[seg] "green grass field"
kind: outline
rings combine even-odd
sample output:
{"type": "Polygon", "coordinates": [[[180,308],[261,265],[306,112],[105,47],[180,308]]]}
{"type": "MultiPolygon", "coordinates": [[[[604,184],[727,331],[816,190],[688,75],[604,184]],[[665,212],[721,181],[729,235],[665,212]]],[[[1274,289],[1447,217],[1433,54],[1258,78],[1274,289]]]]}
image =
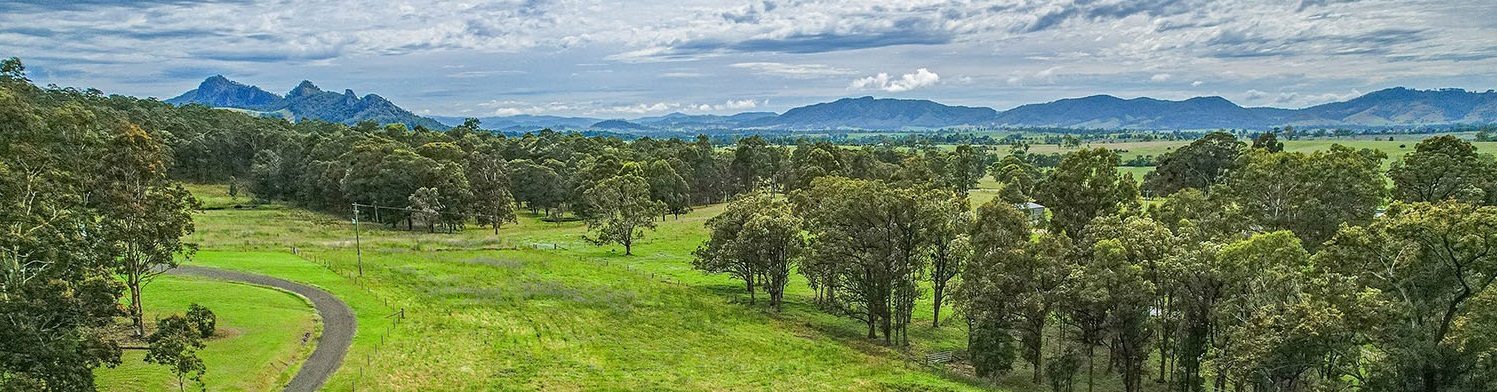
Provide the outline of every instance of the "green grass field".
{"type": "Polygon", "coordinates": [[[339,273],[356,270],[351,227],[340,220],[293,209],[232,210],[210,211],[200,215],[198,240],[208,249],[231,249],[235,252],[204,252],[192,263],[262,273],[315,284],[347,299],[359,314],[361,328],[349,361],[327,389],[349,390],[360,363],[365,365],[359,389],[394,390],[501,389],[533,390],[652,389],[716,390],[731,389],[810,390],[926,389],[967,390],[978,384],[921,367],[914,359],[926,351],[957,348],[964,344],[964,332],[955,327],[929,328],[930,309],[924,309],[922,325],[910,330],[916,347],[905,353],[863,340],[861,324],[813,309],[806,299],[811,295],[802,280],[791,284],[787,309],[779,315],[749,304],[740,286],[724,277],[704,275],[689,268],[689,251],[702,241],[704,220],[720,211],[720,205],[661,223],[661,229],[637,250],[639,256],[623,257],[620,250],[583,243],[580,223],[544,223],[532,217],[502,231],[498,239],[482,228],[454,234],[431,234],[371,229],[363,234],[365,286],[410,315],[376,355],[366,332],[385,324],[346,296],[373,296],[320,266],[285,254],[253,251],[288,249],[281,241],[292,237],[304,256],[332,261],[339,273]]]}
{"type": "MultiPolygon", "coordinates": [[[[272,390],[290,380],[302,360],[310,353],[312,345],[303,341],[316,336],[318,323],[315,313],[303,298],[287,292],[255,286],[189,277],[162,276],[146,288],[143,299],[146,318],[151,321],[171,314],[185,312],[189,304],[196,302],[213,310],[217,317],[217,335],[206,342],[206,346],[199,354],[208,370],[202,379],[209,391],[259,391],[272,390]]],[[[177,381],[165,366],[143,363],[144,350],[126,350],[119,367],[99,369],[96,373],[100,391],[160,391],[178,389],[177,381]]]]}

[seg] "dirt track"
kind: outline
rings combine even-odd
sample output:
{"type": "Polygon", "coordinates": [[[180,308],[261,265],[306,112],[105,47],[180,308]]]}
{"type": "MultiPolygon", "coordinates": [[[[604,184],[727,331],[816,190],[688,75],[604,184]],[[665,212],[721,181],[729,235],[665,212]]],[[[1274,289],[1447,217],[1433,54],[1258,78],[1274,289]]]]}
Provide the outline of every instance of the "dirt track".
{"type": "Polygon", "coordinates": [[[290,291],[309,299],[322,320],[323,324],[322,334],[314,350],[291,381],[285,386],[284,391],[315,391],[322,387],[325,382],[341,365],[350,345],[357,328],[357,323],[353,311],[341,300],[326,291],[310,286],[267,276],[201,267],[181,266],[168,272],[169,274],[199,276],[272,287],[290,291]]]}

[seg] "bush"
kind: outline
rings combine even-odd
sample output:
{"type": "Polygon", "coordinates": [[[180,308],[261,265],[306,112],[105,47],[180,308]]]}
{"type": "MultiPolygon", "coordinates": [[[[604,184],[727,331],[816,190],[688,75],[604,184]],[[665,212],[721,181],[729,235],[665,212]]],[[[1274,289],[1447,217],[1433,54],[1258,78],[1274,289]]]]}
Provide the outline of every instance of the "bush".
{"type": "Polygon", "coordinates": [[[970,333],[969,343],[970,351],[970,358],[976,374],[979,377],[995,380],[1009,373],[1014,367],[1014,361],[1018,351],[1008,325],[1002,322],[987,321],[978,323],[970,333]]]}
{"type": "Polygon", "coordinates": [[[212,337],[216,331],[216,316],[212,311],[198,304],[194,303],[190,305],[185,318],[190,327],[199,334],[200,338],[206,339],[212,337]]]}
{"type": "Polygon", "coordinates": [[[177,377],[180,389],[184,389],[188,380],[203,388],[202,377],[206,369],[204,364],[195,353],[204,347],[199,336],[200,332],[194,325],[181,315],[174,314],[166,318],[157,321],[155,332],[148,336],[149,350],[144,358],[144,362],[165,365],[177,377]]]}
{"type": "Polygon", "coordinates": [[[1071,390],[1076,376],[1078,374],[1082,364],[1081,354],[1074,348],[1067,350],[1061,355],[1048,359],[1046,366],[1046,374],[1052,390],[1056,392],[1071,390]]]}

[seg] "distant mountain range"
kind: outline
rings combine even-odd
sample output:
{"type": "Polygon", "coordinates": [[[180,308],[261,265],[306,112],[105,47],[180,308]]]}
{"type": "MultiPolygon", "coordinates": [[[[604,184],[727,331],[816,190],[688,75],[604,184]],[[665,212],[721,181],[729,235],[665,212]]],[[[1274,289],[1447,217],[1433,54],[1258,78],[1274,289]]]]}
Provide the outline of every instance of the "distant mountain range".
{"type": "Polygon", "coordinates": [[[989,108],[980,108],[945,105],[925,100],[874,99],[870,97],[840,99],[834,102],[817,104],[791,109],[779,116],[746,122],[744,126],[754,128],[787,129],[866,129],[893,130],[911,128],[937,128],[961,125],[991,124],[999,112],[989,108]]]}
{"type": "Polygon", "coordinates": [[[1433,126],[1459,124],[1480,124],[1497,122],[1497,92],[1490,91],[1477,93],[1459,89],[1417,90],[1398,87],[1376,91],[1347,101],[1329,103],[1301,109],[1285,109],[1264,107],[1244,108],[1220,97],[1200,97],[1179,101],[1170,101],[1147,98],[1124,99],[1103,95],[1022,106],[1002,113],[995,122],[1005,126],[1035,126],[1068,128],[1193,129],[1237,128],[1263,129],[1286,125],[1302,127],[1376,127],[1433,126]]]}
{"type": "MultiPolygon", "coordinates": [[[[1304,128],[1340,127],[1357,128],[1412,127],[1497,123],[1497,91],[1473,92],[1457,89],[1423,90],[1391,88],[1370,93],[1354,99],[1298,109],[1240,106],[1222,97],[1199,97],[1178,101],[1143,98],[1124,99],[1107,95],[1100,95],[1027,105],[1000,112],[989,108],[950,106],[926,100],[878,99],[870,97],[848,98],[790,109],[783,114],[752,112],[731,116],[672,114],[628,120],[578,117],[521,116],[481,118],[486,129],[531,130],[547,127],[555,129],[603,129],[620,131],[767,130],[811,131],[816,130],[924,130],[955,127],[1002,128],[1033,127],[1087,129],[1197,130],[1224,128],[1263,129],[1288,125],[1304,128]]],[[[461,124],[462,117],[437,117],[446,124],[461,124]]]]}
{"type": "Polygon", "coordinates": [[[418,116],[375,94],[368,94],[360,98],[351,90],[345,90],[342,94],[322,90],[309,81],[303,81],[283,97],[252,86],[232,81],[219,74],[206,79],[195,89],[165,101],[172,104],[181,105],[196,103],[208,106],[241,109],[267,116],[281,117],[294,121],[305,119],[319,119],[325,121],[350,124],[371,119],[382,124],[401,123],[411,127],[419,125],[435,129],[445,129],[449,126],[429,118],[418,116]]]}
{"type": "MultiPolygon", "coordinates": [[[[1227,128],[1260,129],[1289,125],[1300,127],[1410,127],[1497,123],[1497,91],[1475,92],[1459,89],[1416,90],[1399,87],[1377,91],[1346,101],[1329,103],[1301,109],[1242,107],[1222,97],[1199,97],[1178,101],[1143,98],[1123,99],[1106,94],[1025,105],[1002,112],[983,107],[950,106],[927,100],[883,99],[870,97],[850,98],[794,108],[780,114],[769,112],[747,112],[729,116],[676,114],[629,119],[524,115],[479,118],[484,129],[519,132],[550,128],[560,130],[597,130],[629,133],[723,131],[750,133],[755,130],[794,131],[851,130],[902,130],[915,131],[956,127],[1002,128],[1021,127],[1157,130],[1193,130],[1227,128]]],[[[356,97],[350,89],[341,94],[323,91],[305,80],[284,97],[216,75],[203,81],[198,88],[166,101],[175,104],[197,103],[217,107],[234,108],[295,120],[313,118],[350,124],[365,120],[441,129],[461,124],[464,117],[420,117],[374,94],[356,97]]]]}

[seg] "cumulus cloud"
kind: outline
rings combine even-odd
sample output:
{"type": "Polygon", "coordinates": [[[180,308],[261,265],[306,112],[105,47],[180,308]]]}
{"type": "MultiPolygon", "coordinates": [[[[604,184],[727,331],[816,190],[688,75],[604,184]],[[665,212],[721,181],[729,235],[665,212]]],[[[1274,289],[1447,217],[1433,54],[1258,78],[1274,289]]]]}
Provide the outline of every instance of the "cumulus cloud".
{"type": "Polygon", "coordinates": [[[913,73],[905,74],[895,78],[886,73],[881,73],[850,82],[849,89],[854,90],[880,90],[894,93],[907,91],[936,84],[940,81],[940,75],[925,68],[919,68],[913,73]]]}
{"type": "Polygon", "coordinates": [[[1168,81],[1172,79],[1172,75],[1165,73],[1158,73],[1160,74],[1155,74],[1151,76],[1150,81],[1155,82],[1163,82],[1168,81]]]}

